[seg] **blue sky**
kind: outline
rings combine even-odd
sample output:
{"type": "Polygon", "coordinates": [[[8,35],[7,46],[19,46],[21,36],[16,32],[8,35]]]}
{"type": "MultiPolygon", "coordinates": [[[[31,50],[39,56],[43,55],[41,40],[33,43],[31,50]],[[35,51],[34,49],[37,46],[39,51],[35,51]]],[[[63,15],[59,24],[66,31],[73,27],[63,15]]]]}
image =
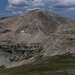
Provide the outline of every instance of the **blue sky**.
{"type": "Polygon", "coordinates": [[[0,0],[0,13],[2,13],[6,10],[5,9],[8,4],[8,0],[0,0]]]}
{"type": "Polygon", "coordinates": [[[4,9],[8,2],[8,0],[0,0],[0,11],[4,9]]]}
{"type": "Polygon", "coordinates": [[[24,13],[30,10],[38,8],[51,11],[55,13],[57,13],[63,16],[70,17],[71,18],[75,18],[75,0],[0,0],[0,17],[3,16],[10,16],[19,14],[24,13]]]}

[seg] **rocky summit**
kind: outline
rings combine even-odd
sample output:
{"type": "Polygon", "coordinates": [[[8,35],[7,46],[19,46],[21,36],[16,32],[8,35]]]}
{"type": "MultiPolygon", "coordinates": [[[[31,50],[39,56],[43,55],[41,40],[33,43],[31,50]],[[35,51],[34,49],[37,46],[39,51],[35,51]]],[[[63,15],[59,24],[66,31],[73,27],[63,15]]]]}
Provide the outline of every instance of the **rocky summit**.
{"type": "Polygon", "coordinates": [[[70,53],[74,54],[75,52],[75,20],[72,20],[61,16],[51,12],[38,9],[30,11],[27,13],[15,16],[4,18],[0,19],[0,65],[6,65],[8,67],[13,66],[20,65],[26,61],[27,63],[32,61],[32,60],[34,61],[37,56],[44,56],[42,57],[50,56],[61,55],[66,53],[70,53]],[[15,65],[12,64],[16,63],[15,64],[15,65]],[[20,62],[21,61],[23,62],[20,62]]]}

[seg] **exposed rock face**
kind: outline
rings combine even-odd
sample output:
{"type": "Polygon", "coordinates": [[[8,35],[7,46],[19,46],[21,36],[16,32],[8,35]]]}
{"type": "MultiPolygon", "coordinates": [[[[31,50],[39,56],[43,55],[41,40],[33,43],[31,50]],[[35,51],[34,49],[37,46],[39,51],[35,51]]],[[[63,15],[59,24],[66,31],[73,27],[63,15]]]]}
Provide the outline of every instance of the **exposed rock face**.
{"type": "Polygon", "coordinates": [[[43,55],[45,56],[49,56],[62,54],[68,52],[75,53],[75,20],[71,20],[67,18],[63,17],[60,16],[50,12],[46,11],[36,10],[32,10],[34,11],[31,11],[25,14],[20,15],[7,18],[0,20],[0,43],[14,43],[12,44],[17,43],[39,43],[43,44],[44,50],[44,51],[43,55]]]}

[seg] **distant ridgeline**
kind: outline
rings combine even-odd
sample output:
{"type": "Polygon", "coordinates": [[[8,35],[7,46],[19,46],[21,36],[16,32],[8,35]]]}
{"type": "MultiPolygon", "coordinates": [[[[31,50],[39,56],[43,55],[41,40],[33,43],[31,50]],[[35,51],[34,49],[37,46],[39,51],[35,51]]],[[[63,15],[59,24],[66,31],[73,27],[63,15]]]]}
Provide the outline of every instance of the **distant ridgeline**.
{"type": "Polygon", "coordinates": [[[0,21],[1,20],[8,18],[9,17],[0,17],[0,21]]]}
{"type": "Polygon", "coordinates": [[[19,59],[21,56],[23,60],[24,58],[27,59],[39,54],[40,54],[43,49],[43,45],[39,43],[26,43],[28,44],[24,43],[18,44],[20,43],[16,44],[0,44],[0,50],[4,51],[5,52],[10,53],[11,57],[10,60],[13,61],[16,59],[19,60],[18,57],[19,59]],[[18,58],[16,58],[17,56],[18,58]],[[24,57],[22,57],[22,56],[23,56],[24,57]],[[15,59],[14,60],[14,58],[15,58],[15,59]]]}

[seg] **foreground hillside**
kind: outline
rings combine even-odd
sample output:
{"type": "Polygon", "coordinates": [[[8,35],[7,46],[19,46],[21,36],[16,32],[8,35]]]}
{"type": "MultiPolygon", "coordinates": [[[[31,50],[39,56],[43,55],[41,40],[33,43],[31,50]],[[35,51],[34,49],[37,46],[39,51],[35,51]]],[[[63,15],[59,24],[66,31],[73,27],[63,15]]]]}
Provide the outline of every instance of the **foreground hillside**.
{"type": "Polygon", "coordinates": [[[55,56],[51,57],[47,57],[43,59],[38,59],[41,60],[36,63],[25,65],[17,67],[12,68],[10,69],[6,69],[3,67],[0,68],[0,75],[75,75],[75,56],[73,56],[70,54],[65,54],[67,55],[55,56]]]}

